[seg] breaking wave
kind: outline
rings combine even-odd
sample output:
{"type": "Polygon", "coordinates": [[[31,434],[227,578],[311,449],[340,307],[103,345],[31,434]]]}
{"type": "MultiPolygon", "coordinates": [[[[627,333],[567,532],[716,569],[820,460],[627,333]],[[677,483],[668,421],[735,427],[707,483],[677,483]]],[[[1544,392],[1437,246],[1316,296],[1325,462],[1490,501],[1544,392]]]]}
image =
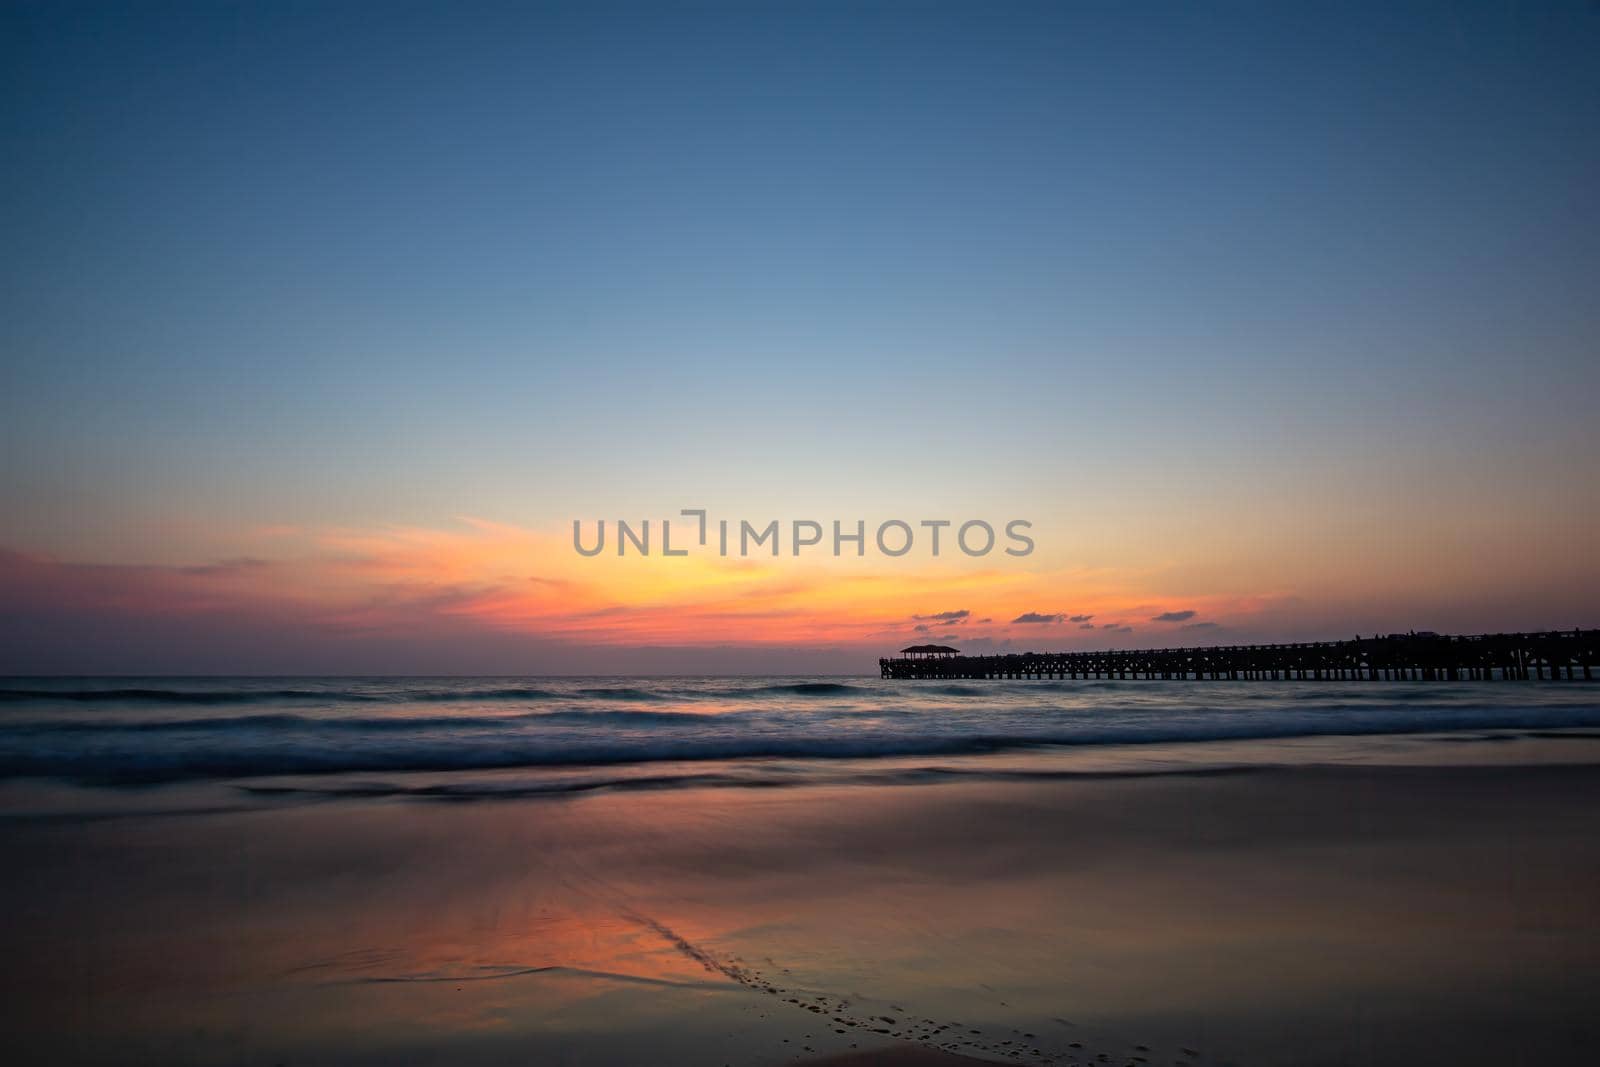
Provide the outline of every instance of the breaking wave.
{"type": "Polygon", "coordinates": [[[101,680],[13,680],[0,694],[0,778],[51,777],[127,785],[205,779],[256,779],[280,775],[393,773],[662,764],[669,761],[830,761],[884,757],[939,757],[1036,748],[1375,734],[1438,733],[1466,737],[1484,730],[1563,731],[1600,728],[1600,692],[1578,685],[1204,683],[1151,681],[935,683],[803,678],[599,680],[595,679],[485,679],[101,680]]]}

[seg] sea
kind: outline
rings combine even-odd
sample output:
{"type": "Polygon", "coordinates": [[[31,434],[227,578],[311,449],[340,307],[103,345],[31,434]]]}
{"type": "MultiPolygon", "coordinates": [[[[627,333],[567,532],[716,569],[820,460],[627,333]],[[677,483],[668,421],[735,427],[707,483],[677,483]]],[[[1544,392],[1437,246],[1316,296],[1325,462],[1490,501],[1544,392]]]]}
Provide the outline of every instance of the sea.
{"type": "Polygon", "coordinates": [[[972,681],[959,683],[850,677],[683,677],[91,678],[0,678],[0,785],[45,780],[104,789],[222,781],[243,795],[476,797],[683,786],[780,786],[822,781],[910,781],[1038,766],[1038,758],[1072,756],[1065,770],[1104,773],[1150,768],[1154,752],[1239,752],[1237,742],[1424,737],[1437,744],[1533,737],[1594,737],[1600,728],[1600,687],[1580,682],[1473,682],[972,681]]]}

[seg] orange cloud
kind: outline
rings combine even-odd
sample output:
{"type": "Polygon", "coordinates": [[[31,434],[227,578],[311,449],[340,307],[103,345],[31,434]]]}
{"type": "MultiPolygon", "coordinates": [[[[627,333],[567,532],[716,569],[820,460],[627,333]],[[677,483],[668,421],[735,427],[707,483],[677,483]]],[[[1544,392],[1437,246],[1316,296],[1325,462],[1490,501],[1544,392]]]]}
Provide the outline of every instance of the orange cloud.
{"type": "MultiPolygon", "coordinates": [[[[1149,616],[1148,606],[1119,587],[1119,576],[1105,571],[1032,570],[1020,565],[975,567],[966,560],[928,560],[920,564],[853,558],[727,558],[714,555],[584,558],[573,551],[567,535],[467,518],[454,528],[395,527],[375,530],[334,529],[310,534],[310,549],[300,556],[275,560],[241,559],[183,567],[100,567],[32,558],[31,581],[50,590],[39,595],[109,612],[164,615],[230,611],[299,619],[304,624],[338,632],[381,633],[439,620],[587,645],[886,645],[916,633],[959,624],[972,640],[1004,640],[1009,622],[1045,599],[1069,602],[1075,611],[1149,616]],[[914,620],[935,604],[970,608],[957,622],[914,620]]],[[[1028,637],[1052,637],[1057,643],[1076,634],[1039,634],[1045,627],[1030,627],[1028,637]]]]}
{"type": "MultiPolygon", "coordinates": [[[[1129,585],[1129,575],[1100,570],[1034,570],[1021,565],[974,567],[967,561],[928,560],[919,565],[848,558],[743,558],[694,553],[686,557],[582,557],[573,551],[567,535],[468,518],[453,530],[407,527],[373,531],[329,531],[318,538],[324,557],[306,564],[346,624],[378,624],[388,611],[419,608],[497,628],[592,644],[756,645],[817,643],[862,644],[895,641],[914,632],[914,619],[928,604],[960,604],[977,609],[961,620],[963,633],[993,640],[1007,637],[1010,620],[1029,611],[1043,597],[1069,601],[1072,611],[1147,618],[1166,609],[1129,585]]],[[[1210,617],[1244,607],[1238,598],[1190,597],[1187,608],[1210,617]]],[[[1057,643],[1077,635],[1073,627],[1053,636],[1057,643]]]]}
{"type": "Polygon", "coordinates": [[[248,556],[182,566],[70,562],[0,549],[0,633],[17,666],[77,662],[86,634],[99,641],[107,664],[191,663],[190,652],[225,647],[214,663],[257,664],[264,648],[291,674],[311,660],[330,670],[353,671],[350,649],[361,649],[374,670],[498,672],[691,669],[744,669],[742,664],[860,670],[881,653],[930,638],[970,650],[1156,646],[1336,636],[1406,627],[1471,630],[1568,625],[1594,592],[1580,583],[1528,597],[1521,588],[1468,601],[1453,582],[1431,597],[1411,592],[1376,595],[1354,581],[1336,592],[1246,586],[1242,577],[1223,593],[1178,565],[1074,567],[1028,560],[802,558],[579,556],[565,532],[466,519],[449,528],[299,529],[279,557],[248,556]],[[606,650],[636,649],[624,660],[606,650]]]}

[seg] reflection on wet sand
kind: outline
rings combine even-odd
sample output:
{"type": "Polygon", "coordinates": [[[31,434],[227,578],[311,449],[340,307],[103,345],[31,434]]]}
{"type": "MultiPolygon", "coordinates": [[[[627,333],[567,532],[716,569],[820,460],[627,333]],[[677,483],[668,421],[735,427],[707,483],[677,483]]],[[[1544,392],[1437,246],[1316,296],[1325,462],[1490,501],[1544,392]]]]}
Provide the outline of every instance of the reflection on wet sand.
{"type": "Polygon", "coordinates": [[[1600,1038],[1586,1008],[1600,988],[1600,908],[1590,891],[1600,870],[1600,767],[1258,767],[1227,775],[951,781],[936,785],[681,790],[462,803],[350,800],[166,819],[12,821],[0,829],[13,872],[0,891],[8,915],[0,958],[5,1030],[30,1062],[354,1063],[765,1064],[912,1046],[1016,1063],[1484,1062],[1571,1054],[1600,1038]]]}

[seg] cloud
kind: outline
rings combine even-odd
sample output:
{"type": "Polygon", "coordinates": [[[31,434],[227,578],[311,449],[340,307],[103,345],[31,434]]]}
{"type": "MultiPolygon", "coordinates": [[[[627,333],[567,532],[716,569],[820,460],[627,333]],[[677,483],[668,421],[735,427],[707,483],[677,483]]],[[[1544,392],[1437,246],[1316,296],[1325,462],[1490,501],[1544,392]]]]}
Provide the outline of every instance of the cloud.
{"type": "Polygon", "coordinates": [[[1220,628],[1220,624],[1212,621],[1204,621],[1190,624],[1182,628],[1185,630],[1196,630],[1215,629],[1220,628]]]}
{"type": "Polygon", "coordinates": [[[1195,617],[1198,612],[1194,610],[1167,611],[1151,618],[1152,622],[1170,623],[1187,621],[1195,617]]]}
{"type": "Polygon", "coordinates": [[[942,622],[953,624],[960,624],[970,617],[971,613],[969,609],[960,609],[924,615],[919,614],[913,615],[911,619],[942,622]]]}
{"type": "Polygon", "coordinates": [[[1094,615],[1090,614],[1071,615],[1069,621],[1076,623],[1086,623],[1093,619],[1094,615]]]}
{"type": "Polygon", "coordinates": [[[273,566],[272,562],[262,559],[245,557],[220,561],[215,563],[177,567],[179,574],[198,577],[226,576],[259,572],[273,566]]]}
{"type": "Polygon", "coordinates": [[[1105,626],[1104,628],[1116,633],[1130,633],[1134,632],[1134,627],[1126,625],[1105,626]]]}
{"type": "Polygon", "coordinates": [[[913,627],[913,632],[920,633],[930,633],[930,627],[925,623],[923,624],[919,624],[913,627]]]}
{"type": "Polygon", "coordinates": [[[1097,628],[1095,624],[1088,622],[1086,622],[1079,625],[1079,629],[1084,630],[1093,630],[1097,628]]]}
{"type": "Polygon", "coordinates": [[[1110,630],[1116,630],[1125,626],[1124,622],[1118,621],[1112,622],[1101,624],[1101,629],[1110,630]]]}
{"type": "Polygon", "coordinates": [[[1058,614],[1045,614],[1034,612],[1026,612],[1011,621],[1015,624],[1051,624],[1061,622],[1064,615],[1058,614]]]}
{"type": "Polygon", "coordinates": [[[992,623],[993,619],[989,617],[986,617],[978,621],[981,624],[985,624],[992,623]]]}

